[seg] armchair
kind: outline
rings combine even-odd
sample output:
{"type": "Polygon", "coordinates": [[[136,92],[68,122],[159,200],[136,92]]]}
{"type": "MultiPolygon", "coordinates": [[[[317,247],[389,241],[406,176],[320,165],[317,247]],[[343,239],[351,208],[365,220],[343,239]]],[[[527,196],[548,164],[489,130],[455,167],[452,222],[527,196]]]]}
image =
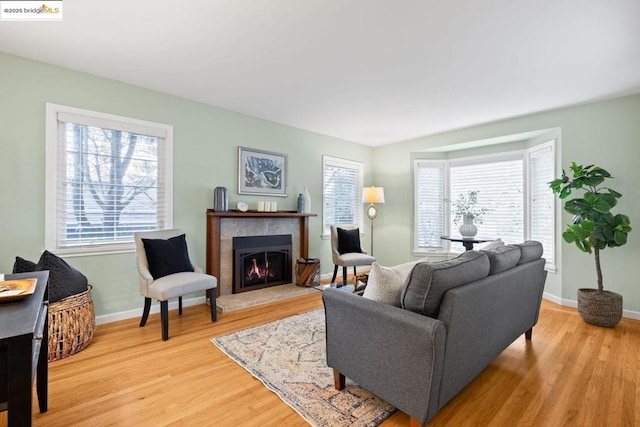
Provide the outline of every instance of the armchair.
{"type": "Polygon", "coordinates": [[[331,283],[335,282],[339,265],[343,267],[342,278],[343,286],[347,284],[347,267],[353,266],[354,276],[356,275],[356,266],[373,264],[376,260],[376,258],[367,254],[367,252],[360,247],[359,230],[357,225],[349,224],[343,224],[338,226],[334,225],[330,226],[331,232],[331,238],[332,258],[334,265],[334,271],[331,283]],[[338,228],[351,233],[346,234],[352,236],[352,240],[351,244],[341,248],[338,228]]]}
{"type": "Polygon", "coordinates": [[[160,300],[162,331],[162,340],[168,340],[168,300],[177,297],[179,305],[178,312],[182,315],[182,296],[191,293],[206,290],[206,297],[210,299],[211,322],[217,321],[216,300],[215,289],[217,285],[217,279],[213,276],[202,273],[202,269],[196,266],[189,260],[183,231],[177,229],[139,232],[134,233],[140,292],[145,299],[145,303],[141,320],[140,327],[146,326],[152,299],[160,300]],[[155,279],[151,272],[154,268],[162,273],[156,273],[155,279]],[[181,264],[182,268],[174,266],[181,264]]]}

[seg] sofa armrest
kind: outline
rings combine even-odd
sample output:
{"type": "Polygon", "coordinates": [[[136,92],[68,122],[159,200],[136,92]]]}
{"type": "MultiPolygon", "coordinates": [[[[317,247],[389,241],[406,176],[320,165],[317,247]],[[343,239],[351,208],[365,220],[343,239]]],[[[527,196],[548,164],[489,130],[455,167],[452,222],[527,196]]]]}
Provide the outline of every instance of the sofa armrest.
{"type": "Polygon", "coordinates": [[[365,298],[336,289],[328,288],[323,293],[326,321],[327,364],[358,384],[411,416],[424,423],[439,410],[439,392],[442,373],[446,330],[443,322],[389,305],[381,304],[365,298]]]}

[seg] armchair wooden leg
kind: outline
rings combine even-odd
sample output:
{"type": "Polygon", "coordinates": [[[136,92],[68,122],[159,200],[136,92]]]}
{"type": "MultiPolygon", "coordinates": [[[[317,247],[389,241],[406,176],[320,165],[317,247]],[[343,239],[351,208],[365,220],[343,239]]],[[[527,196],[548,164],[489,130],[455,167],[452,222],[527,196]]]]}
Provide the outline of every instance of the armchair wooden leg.
{"type": "Polygon", "coordinates": [[[334,385],[336,389],[342,391],[345,387],[345,376],[335,369],[333,370],[334,376],[334,385]]]}
{"type": "Polygon", "coordinates": [[[146,298],[145,296],[145,302],[142,316],[139,327],[140,326],[141,327],[145,326],[146,323],[149,315],[152,299],[151,301],[151,298],[146,298]]]}
{"type": "Polygon", "coordinates": [[[356,266],[353,266],[353,269],[354,279],[357,275],[356,266]]]}
{"type": "Polygon", "coordinates": [[[346,286],[347,284],[347,267],[345,266],[344,265],[342,273],[343,277],[342,278],[343,286],[346,286]]]}
{"type": "Polygon", "coordinates": [[[334,269],[333,276],[331,280],[331,283],[335,283],[335,282],[337,275],[338,269],[338,265],[334,265],[334,269]]]}
{"type": "Polygon", "coordinates": [[[532,328],[531,328],[525,332],[525,339],[527,340],[531,340],[532,338],[532,328]]]}
{"type": "Polygon", "coordinates": [[[208,289],[206,292],[210,302],[211,319],[212,323],[217,321],[217,314],[216,297],[215,288],[213,289],[208,289]]]}
{"type": "Polygon", "coordinates": [[[425,427],[426,425],[426,423],[421,423],[420,421],[413,417],[410,417],[410,427],[425,427]]]}
{"type": "Polygon", "coordinates": [[[183,308],[182,301],[182,296],[180,296],[179,299],[179,315],[182,315],[183,310],[181,309],[183,308]]]}
{"type": "Polygon", "coordinates": [[[162,338],[164,342],[165,341],[169,339],[168,328],[168,301],[164,300],[166,301],[160,301],[161,311],[162,334],[162,338]]]}

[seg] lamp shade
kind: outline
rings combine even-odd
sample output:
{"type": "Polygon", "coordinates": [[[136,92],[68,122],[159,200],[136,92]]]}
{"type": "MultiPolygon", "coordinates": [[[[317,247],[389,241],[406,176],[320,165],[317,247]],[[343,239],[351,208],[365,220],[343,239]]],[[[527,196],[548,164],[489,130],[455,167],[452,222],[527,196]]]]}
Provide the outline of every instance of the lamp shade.
{"type": "Polygon", "coordinates": [[[376,203],[385,203],[384,191],[383,187],[378,187],[372,186],[363,188],[362,202],[371,204],[376,203]]]}

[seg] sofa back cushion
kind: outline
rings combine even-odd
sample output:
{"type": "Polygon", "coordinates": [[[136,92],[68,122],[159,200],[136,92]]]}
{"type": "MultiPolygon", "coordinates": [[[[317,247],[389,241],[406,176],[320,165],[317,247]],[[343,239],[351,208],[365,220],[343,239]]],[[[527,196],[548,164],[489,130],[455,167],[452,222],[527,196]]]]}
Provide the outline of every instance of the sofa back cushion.
{"type": "Polygon", "coordinates": [[[543,251],[543,247],[540,242],[536,241],[529,240],[517,245],[521,251],[521,257],[518,264],[522,264],[537,260],[542,257],[543,251]]]}
{"type": "Polygon", "coordinates": [[[506,270],[512,268],[517,265],[521,257],[520,247],[516,245],[508,245],[489,250],[482,250],[481,252],[485,253],[489,258],[490,268],[489,275],[495,274],[506,270]]]}
{"type": "Polygon", "coordinates": [[[431,317],[436,318],[438,314],[443,295],[450,289],[485,277],[489,274],[490,266],[489,259],[485,253],[476,251],[468,251],[453,259],[431,263],[420,263],[415,266],[409,276],[403,288],[401,298],[402,308],[431,317]]]}

